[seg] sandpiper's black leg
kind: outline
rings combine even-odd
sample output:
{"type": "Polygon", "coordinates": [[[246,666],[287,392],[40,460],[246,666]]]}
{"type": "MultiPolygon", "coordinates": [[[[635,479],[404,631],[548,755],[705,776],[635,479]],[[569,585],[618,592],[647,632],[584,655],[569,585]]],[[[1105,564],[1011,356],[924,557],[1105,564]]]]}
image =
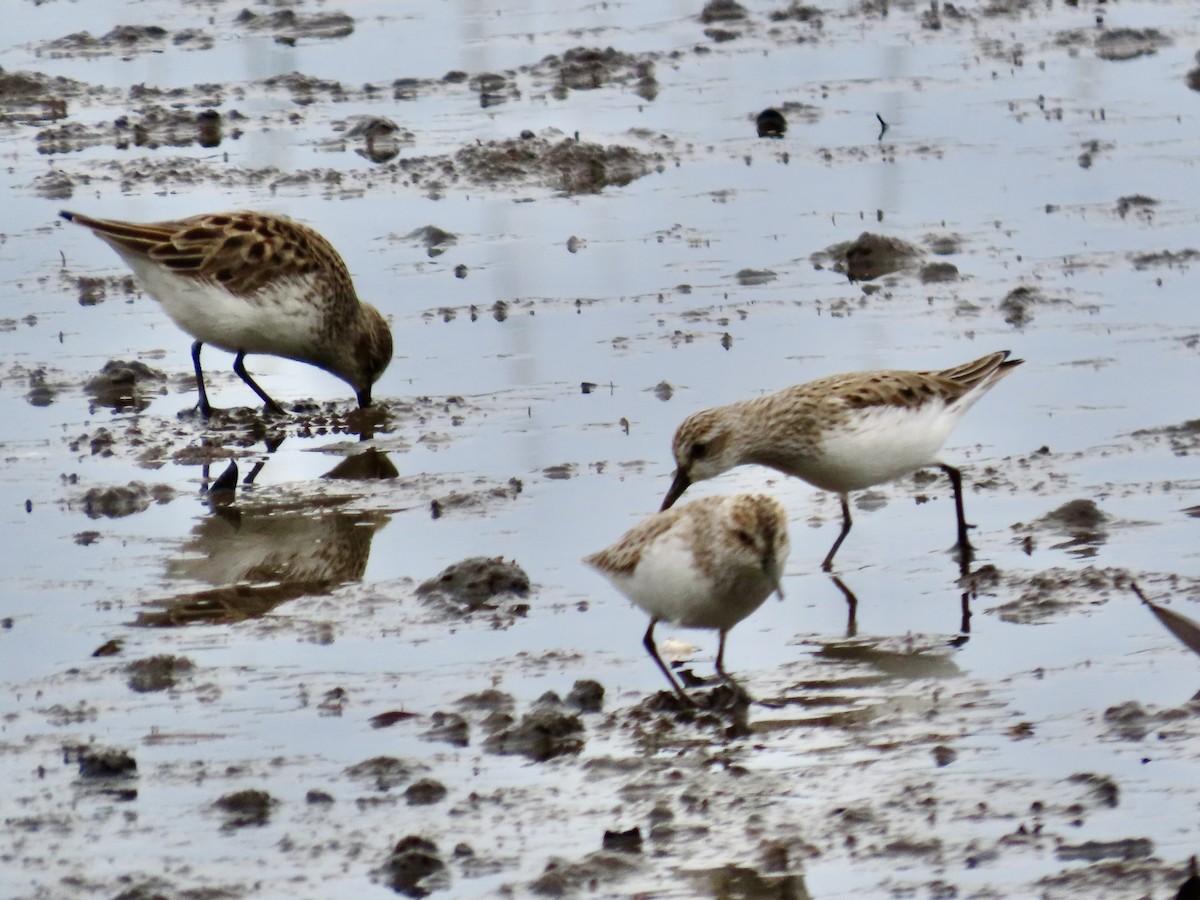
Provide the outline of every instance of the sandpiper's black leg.
{"type": "Polygon", "coordinates": [[[264,402],[269,413],[276,415],[286,415],[285,410],[258,385],[246,370],[244,364],[245,352],[238,352],[233,366],[234,370],[239,376],[264,402]]]}
{"type": "Polygon", "coordinates": [[[695,701],[687,695],[681,686],[674,677],[659,655],[653,636],[653,630],[659,619],[652,617],[648,628],[643,640],[643,644],[682,701],[691,706],[695,706],[695,701]]]}
{"type": "Polygon", "coordinates": [[[965,564],[969,564],[973,558],[974,550],[968,538],[968,529],[975,527],[968,524],[965,519],[962,492],[962,476],[959,469],[944,463],[938,463],[939,467],[944,471],[951,481],[954,495],[957,523],[957,545],[960,555],[960,560],[965,564]]]}
{"type": "Polygon", "coordinates": [[[842,530],[822,563],[822,569],[827,572],[831,571],[833,558],[850,531],[852,526],[852,519],[849,507],[847,495],[841,495],[841,505],[843,517],[842,530]]]}
{"type": "Polygon", "coordinates": [[[728,681],[732,680],[724,668],[723,658],[724,656],[727,632],[723,628],[719,632],[719,645],[716,660],[716,671],[721,678],[728,681]]]}
{"type": "Polygon", "coordinates": [[[202,416],[206,418],[211,417],[213,411],[207,396],[200,360],[202,342],[198,340],[192,344],[192,356],[196,381],[199,395],[198,405],[202,416]]]}

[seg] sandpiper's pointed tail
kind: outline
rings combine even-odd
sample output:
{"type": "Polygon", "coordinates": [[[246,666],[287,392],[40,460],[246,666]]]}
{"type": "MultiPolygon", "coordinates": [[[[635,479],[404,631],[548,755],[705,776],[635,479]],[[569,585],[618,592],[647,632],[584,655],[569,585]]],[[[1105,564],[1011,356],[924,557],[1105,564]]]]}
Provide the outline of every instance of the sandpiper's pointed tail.
{"type": "Polygon", "coordinates": [[[1020,359],[1009,359],[1011,351],[1006,350],[989,354],[969,362],[937,372],[938,376],[958,383],[969,390],[987,388],[1008,374],[1016,367],[1024,362],[1020,359]]]}

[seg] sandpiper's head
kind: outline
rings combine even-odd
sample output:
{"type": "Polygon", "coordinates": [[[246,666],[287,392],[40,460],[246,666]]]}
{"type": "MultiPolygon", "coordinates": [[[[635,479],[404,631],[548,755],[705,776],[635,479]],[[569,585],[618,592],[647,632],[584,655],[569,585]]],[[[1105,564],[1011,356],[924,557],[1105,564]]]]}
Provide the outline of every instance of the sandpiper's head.
{"type": "Polygon", "coordinates": [[[732,562],[747,568],[753,568],[761,572],[776,593],[783,598],[781,581],[790,549],[786,510],[777,500],[765,494],[745,494],[727,498],[728,513],[722,520],[722,527],[726,533],[732,562]]]}
{"type": "Polygon", "coordinates": [[[355,389],[360,409],[372,404],[372,387],[388,366],[393,354],[393,341],[389,326],[377,309],[364,302],[361,306],[361,322],[358,338],[354,343],[352,356],[346,360],[338,373],[355,389]]]}
{"type": "Polygon", "coordinates": [[[725,408],[715,408],[698,412],[686,418],[676,431],[673,442],[673,453],[676,464],[674,479],[660,509],[666,510],[681,496],[692,483],[712,478],[739,464],[733,439],[734,431],[725,408]]]}

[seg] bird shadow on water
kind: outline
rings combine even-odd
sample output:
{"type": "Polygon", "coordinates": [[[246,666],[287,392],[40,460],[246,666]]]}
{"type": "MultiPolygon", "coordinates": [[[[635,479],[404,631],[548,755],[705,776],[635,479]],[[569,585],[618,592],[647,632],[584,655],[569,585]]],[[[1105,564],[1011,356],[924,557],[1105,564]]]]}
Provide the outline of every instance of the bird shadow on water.
{"type": "MultiPolygon", "coordinates": [[[[232,460],[205,491],[209,513],[198,522],[176,556],[166,561],[167,578],[212,585],[151,602],[151,608],[138,613],[133,624],[144,627],[174,627],[199,623],[228,624],[264,615],[283,603],[304,596],[329,593],[340,585],[362,580],[375,534],[391,517],[383,512],[346,509],[348,498],[333,496],[302,496],[265,500],[252,496],[239,499],[239,468],[232,460]]],[[[386,454],[373,447],[346,457],[322,477],[336,479],[394,478],[398,473],[386,454]]],[[[251,485],[270,457],[257,461],[240,485],[251,485]]],[[[268,443],[269,453],[279,447],[268,443]]]]}

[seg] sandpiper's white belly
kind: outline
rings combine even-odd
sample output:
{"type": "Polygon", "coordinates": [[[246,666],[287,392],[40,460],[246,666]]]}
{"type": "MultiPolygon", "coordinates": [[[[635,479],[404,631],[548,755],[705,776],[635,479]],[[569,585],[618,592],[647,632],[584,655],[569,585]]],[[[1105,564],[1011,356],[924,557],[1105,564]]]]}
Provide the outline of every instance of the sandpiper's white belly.
{"type": "Polygon", "coordinates": [[[934,463],[949,433],[959,417],[959,409],[936,400],[917,407],[878,406],[854,411],[848,419],[822,433],[818,450],[796,466],[796,474],[815,486],[839,493],[846,493],[890,481],[934,463]]]}
{"type": "Polygon", "coordinates": [[[756,610],[774,589],[774,585],[761,570],[741,566],[736,572],[726,569],[720,582],[715,581],[696,563],[693,538],[687,529],[676,529],[662,535],[646,547],[634,571],[629,574],[602,572],[624,593],[652,617],[686,627],[728,629],[756,610]]]}
{"type": "Polygon", "coordinates": [[[145,290],[161,303],[164,310],[180,328],[200,341],[232,352],[263,353],[302,359],[310,355],[310,349],[317,341],[322,322],[321,309],[314,299],[313,276],[306,275],[274,280],[252,295],[238,296],[212,281],[180,276],[151,261],[116,249],[135,272],[145,290]]]}

